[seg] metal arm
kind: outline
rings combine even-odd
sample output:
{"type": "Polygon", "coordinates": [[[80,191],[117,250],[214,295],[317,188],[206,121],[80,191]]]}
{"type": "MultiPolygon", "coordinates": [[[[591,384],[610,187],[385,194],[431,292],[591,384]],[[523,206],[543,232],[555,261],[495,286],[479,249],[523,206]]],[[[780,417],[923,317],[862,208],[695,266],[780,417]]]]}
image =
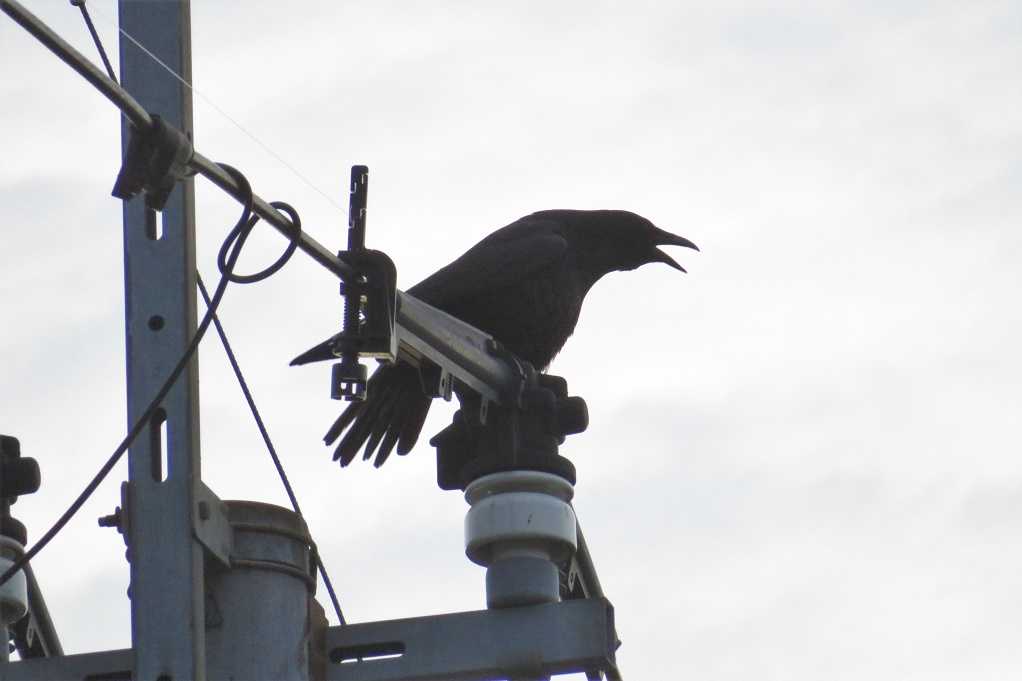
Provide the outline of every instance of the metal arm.
{"type": "MultiPolygon", "coordinates": [[[[503,359],[491,355],[488,349],[493,339],[476,329],[402,292],[398,292],[397,336],[404,358],[427,357],[464,384],[490,401],[501,403],[518,395],[522,384],[522,376],[503,359]]],[[[1,9],[94,86],[123,112],[132,125],[141,130],[152,126],[153,118],[124,88],[104,74],[87,59],[18,2],[14,0],[0,0],[1,9]]],[[[342,280],[354,275],[353,269],[320,243],[303,231],[299,237],[298,248],[342,280]]],[[[195,151],[189,162],[189,166],[236,199],[243,200],[243,195],[235,180],[217,164],[195,151]]],[[[289,238],[293,231],[291,222],[259,196],[254,196],[254,212],[289,238]]]]}

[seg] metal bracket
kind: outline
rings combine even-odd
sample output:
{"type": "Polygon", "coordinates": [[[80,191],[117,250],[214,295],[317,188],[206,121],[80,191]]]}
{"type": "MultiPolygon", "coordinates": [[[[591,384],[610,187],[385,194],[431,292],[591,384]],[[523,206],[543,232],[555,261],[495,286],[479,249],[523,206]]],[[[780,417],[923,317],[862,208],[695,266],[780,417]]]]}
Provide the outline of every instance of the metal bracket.
{"type": "Polygon", "coordinates": [[[225,567],[230,567],[233,548],[233,531],[228,520],[224,503],[201,481],[196,485],[195,504],[193,512],[193,529],[196,539],[225,567]]]}
{"type": "Polygon", "coordinates": [[[514,404],[521,392],[524,382],[520,367],[494,356],[491,350],[491,337],[460,320],[417,299],[413,296],[399,291],[397,295],[397,335],[401,357],[421,366],[421,357],[440,367],[469,389],[489,401],[504,404],[514,404]]]}
{"type": "Polygon", "coordinates": [[[612,605],[605,599],[585,599],[523,607],[485,610],[397,620],[354,624],[328,628],[326,633],[327,651],[330,662],[326,678],[335,681],[479,681],[506,678],[546,678],[551,675],[577,672],[592,673],[613,668],[616,643],[612,605]]]}
{"type": "Polygon", "coordinates": [[[113,197],[129,200],[141,192],[145,193],[147,207],[162,211],[177,181],[189,175],[189,164],[193,151],[191,142],[187,135],[165,121],[158,115],[153,114],[151,127],[141,130],[132,126],[123,163],[112,191],[113,197]]]}

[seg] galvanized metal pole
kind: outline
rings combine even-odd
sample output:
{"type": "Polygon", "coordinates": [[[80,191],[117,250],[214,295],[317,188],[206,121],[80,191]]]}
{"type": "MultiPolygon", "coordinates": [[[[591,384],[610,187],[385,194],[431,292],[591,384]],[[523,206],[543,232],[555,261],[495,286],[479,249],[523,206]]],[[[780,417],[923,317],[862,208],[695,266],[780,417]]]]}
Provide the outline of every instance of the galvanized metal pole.
{"type": "MultiPolygon", "coordinates": [[[[126,515],[131,565],[132,635],[135,680],[139,681],[181,681],[205,678],[203,549],[193,535],[192,515],[200,472],[197,357],[193,359],[143,434],[131,445],[126,515]]],[[[161,215],[145,208],[142,197],[124,203],[128,423],[133,425],[182,354],[196,327],[194,208],[193,181],[187,180],[176,187],[161,215]]],[[[190,83],[190,5],[188,0],[119,1],[120,27],[152,51],[159,59],[190,83]]],[[[190,90],[123,36],[120,41],[121,83],[149,113],[157,114],[191,137],[192,103],[190,90]]],[[[130,131],[127,121],[122,123],[122,147],[126,150],[130,131]]]]}

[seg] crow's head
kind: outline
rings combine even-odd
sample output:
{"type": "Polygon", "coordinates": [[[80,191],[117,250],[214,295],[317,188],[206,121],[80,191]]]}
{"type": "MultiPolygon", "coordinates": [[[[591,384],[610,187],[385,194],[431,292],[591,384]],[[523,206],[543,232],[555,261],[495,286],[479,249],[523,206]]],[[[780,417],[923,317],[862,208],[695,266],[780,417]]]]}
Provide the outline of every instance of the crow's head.
{"type": "Polygon", "coordinates": [[[634,213],[620,210],[595,210],[591,211],[571,211],[571,215],[565,216],[570,225],[571,240],[578,249],[585,264],[592,268],[597,277],[612,271],[631,270],[648,263],[662,262],[685,273],[685,269],[666,253],[656,247],[665,245],[681,246],[698,250],[697,246],[689,240],[661,229],[645,218],[634,213]]]}

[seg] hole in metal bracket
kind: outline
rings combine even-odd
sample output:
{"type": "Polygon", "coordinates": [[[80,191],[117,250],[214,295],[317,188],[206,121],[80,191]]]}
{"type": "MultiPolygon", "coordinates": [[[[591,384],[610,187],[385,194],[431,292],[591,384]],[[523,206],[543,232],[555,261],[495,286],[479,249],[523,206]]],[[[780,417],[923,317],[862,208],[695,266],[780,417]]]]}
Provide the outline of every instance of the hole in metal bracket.
{"type": "Polygon", "coordinates": [[[162,214],[158,214],[156,210],[148,208],[145,211],[145,233],[148,239],[156,241],[162,239],[164,233],[163,226],[163,218],[162,214]]]}
{"type": "Polygon", "coordinates": [[[151,472],[154,481],[161,482],[166,480],[168,471],[167,432],[166,411],[160,407],[154,412],[149,424],[150,440],[151,472]]]}

